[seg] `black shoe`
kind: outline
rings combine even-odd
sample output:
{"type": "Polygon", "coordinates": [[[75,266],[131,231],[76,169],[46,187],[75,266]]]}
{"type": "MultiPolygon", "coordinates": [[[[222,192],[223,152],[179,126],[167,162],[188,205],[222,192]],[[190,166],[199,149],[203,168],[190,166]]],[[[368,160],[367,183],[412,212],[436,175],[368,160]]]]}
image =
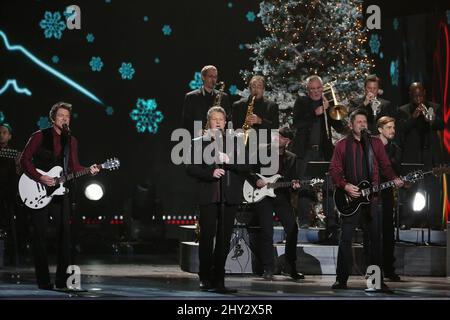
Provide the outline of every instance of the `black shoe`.
{"type": "Polygon", "coordinates": [[[332,285],[331,289],[332,288],[333,290],[346,289],[348,288],[346,283],[338,281],[337,281],[332,285]]]}
{"type": "Polygon", "coordinates": [[[401,280],[400,276],[395,273],[389,273],[384,275],[384,279],[391,282],[400,282],[401,280]]]}
{"type": "Polygon", "coordinates": [[[290,273],[290,277],[295,280],[305,279],[305,276],[301,273],[296,272],[298,271],[294,271],[290,273]]]}
{"type": "Polygon", "coordinates": [[[213,287],[210,281],[202,281],[201,279],[199,286],[200,290],[203,291],[207,291],[213,289],[213,287]]]}
{"type": "Polygon", "coordinates": [[[265,271],[263,275],[264,280],[271,281],[275,280],[274,279],[273,272],[271,271],[265,271]]]}
{"type": "Polygon", "coordinates": [[[38,285],[38,288],[42,290],[54,290],[54,285],[51,283],[47,283],[49,284],[42,284],[38,285]]]}

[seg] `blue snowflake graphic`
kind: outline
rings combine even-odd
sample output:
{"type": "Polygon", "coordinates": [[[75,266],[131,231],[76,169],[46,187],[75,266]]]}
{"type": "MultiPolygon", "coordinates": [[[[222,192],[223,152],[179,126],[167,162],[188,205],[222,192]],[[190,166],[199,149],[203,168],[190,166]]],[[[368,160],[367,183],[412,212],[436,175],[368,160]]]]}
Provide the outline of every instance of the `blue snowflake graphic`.
{"type": "Polygon", "coordinates": [[[157,57],[154,59],[154,63],[157,64],[161,63],[160,62],[160,58],[158,57],[157,57]]]}
{"type": "Polygon", "coordinates": [[[194,80],[190,81],[189,86],[192,90],[193,90],[200,88],[203,84],[203,82],[201,77],[201,73],[199,72],[195,72],[194,76],[194,80]]]}
{"type": "Polygon", "coordinates": [[[38,121],[37,120],[37,125],[39,129],[43,129],[51,127],[51,124],[48,117],[40,117],[38,121]]]}
{"type": "Polygon", "coordinates": [[[91,66],[91,70],[95,72],[96,71],[101,71],[102,68],[104,64],[103,63],[100,57],[92,57],[89,64],[91,66]]]}
{"type": "Polygon", "coordinates": [[[0,123],[3,123],[4,122],[6,118],[3,112],[0,111],[0,123]]]}
{"type": "Polygon", "coordinates": [[[149,133],[155,134],[158,130],[158,124],[162,121],[164,117],[161,111],[156,111],[157,104],[155,99],[150,99],[146,100],[144,99],[138,98],[135,109],[130,112],[130,116],[133,121],[136,121],[136,128],[139,133],[144,133],[147,129],[149,133]]]}
{"type": "Polygon", "coordinates": [[[377,54],[379,53],[380,45],[381,45],[380,41],[380,37],[376,34],[372,34],[370,38],[369,45],[371,49],[371,53],[373,54],[377,54]]]}
{"type": "Polygon", "coordinates": [[[112,106],[108,106],[105,110],[105,111],[108,116],[112,116],[114,112],[114,110],[112,106]]]}
{"type": "Polygon", "coordinates": [[[93,34],[92,33],[88,33],[86,37],[87,42],[92,43],[94,42],[95,38],[93,34]]]}
{"type": "Polygon", "coordinates": [[[232,2],[228,2],[227,6],[229,7],[227,8],[232,8],[233,7],[233,3],[232,2]]]}
{"type": "Polygon", "coordinates": [[[163,34],[166,36],[170,36],[172,32],[172,27],[171,29],[170,25],[164,25],[162,29],[163,34]]]}
{"type": "Polygon", "coordinates": [[[61,39],[62,33],[66,28],[66,24],[62,21],[61,20],[61,14],[58,12],[51,13],[53,12],[46,11],[44,17],[44,19],[40,21],[39,25],[44,31],[45,38],[51,38],[53,37],[57,39],[61,39]]]}
{"type": "Polygon", "coordinates": [[[229,90],[230,94],[235,95],[236,95],[238,90],[236,85],[230,85],[229,90]]]}
{"type": "Polygon", "coordinates": [[[144,22],[148,22],[149,20],[148,16],[144,16],[143,18],[144,22]]]}
{"type": "Polygon", "coordinates": [[[256,16],[254,12],[252,11],[248,11],[246,15],[247,20],[250,22],[254,22],[256,18],[256,16]]]}
{"type": "Polygon", "coordinates": [[[131,63],[126,63],[124,61],[119,69],[119,73],[121,74],[121,78],[130,80],[132,79],[135,72],[134,68],[133,68],[131,63]]]}
{"type": "Polygon", "coordinates": [[[390,62],[390,70],[391,82],[393,86],[398,86],[399,80],[399,61],[398,57],[396,60],[390,62]]]}
{"type": "Polygon", "coordinates": [[[51,59],[53,63],[57,64],[60,60],[58,56],[57,55],[53,55],[51,59]]]}
{"type": "Polygon", "coordinates": [[[394,30],[398,30],[399,26],[399,20],[398,18],[394,18],[393,21],[393,26],[394,30]]]}
{"type": "Polygon", "coordinates": [[[239,48],[240,50],[244,50],[245,49],[245,45],[243,44],[239,44],[239,48]]]}
{"type": "Polygon", "coordinates": [[[381,51],[379,55],[380,59],[383,59],[384,57],[383,51],[382,53],[381,51]]]}

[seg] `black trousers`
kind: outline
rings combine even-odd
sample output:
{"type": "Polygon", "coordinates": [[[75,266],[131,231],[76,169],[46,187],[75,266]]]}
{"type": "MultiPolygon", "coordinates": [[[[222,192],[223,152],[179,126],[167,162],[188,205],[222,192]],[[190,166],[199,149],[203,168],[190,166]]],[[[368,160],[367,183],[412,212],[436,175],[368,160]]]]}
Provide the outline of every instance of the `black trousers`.
{"type": "Polygon", "coordinates": [[[54,225],[56,238],[55,238],[57,254],[57,265],[55,283],[57,287],[66,287],[66,281],[68,277],[66,273],[67,267],[71,264],[70,257],[70,204],[68,196],[59,196],[54,198],[50,204],[45,208],[38,210],[30,210],[33,232],[33,251],[36,277],[38,286],[46,285],[51,283],[48,264],[47,247],[48,224],[50,215],[52,218],[52,224],[54,225]]]}
{"type": "Polygon", "coordinates": [[[225,264],[229,251],[231,236],[238,205],[225,205],[224,217],[220,214],[221,206],[218,202],[207,205],[201,205],[199,221],[200,228],[199,245],[199,277],[201,281],[209,281],[216,284],[223,284],[225,275],[225,264]]]}
{"type": "Polygon", "coordinates": [[[341,222],[341,228],[338,252],[337,267],[337,280],[343,283],[346,283],[351,273],[353,264],[352,241],[355,229],[361,222],[364,234],[364,253],[366,265],[378,265],[382,270],[382,228],[381,224],[382,216],[380,210],[378,199],[373,199],[370,205],[364,205],[359,209],[357,213],[349,217],[342,217],[341,222]]]}
{"type": "Polygon", "coordinates": [[[298,227],[292,207],[287,197],[283,195],[279,195],[275,198],[267,197],[255,204],[256,213],[259,219],[259,223],[261,228],[260,241],[260,252],[262,265],[265,271],[274,272],[273,237],[273,213],[275,212],[280,219],[286,234],[286,249],[285,247],[286,262],[291,268],[295,267],[295,263],[297,258],[296,252],[298,227]]]}
{"type": "Polygon", "coordinates": [[[395,273],[394,262],[395,264],[394,248],[395,250],[394,225],[394,196],[392,190],[388,189],[381,192],[382,206],[383,215],[382,222],[383,244],[383,269],[385,273],[390,274],[395,273]]]}

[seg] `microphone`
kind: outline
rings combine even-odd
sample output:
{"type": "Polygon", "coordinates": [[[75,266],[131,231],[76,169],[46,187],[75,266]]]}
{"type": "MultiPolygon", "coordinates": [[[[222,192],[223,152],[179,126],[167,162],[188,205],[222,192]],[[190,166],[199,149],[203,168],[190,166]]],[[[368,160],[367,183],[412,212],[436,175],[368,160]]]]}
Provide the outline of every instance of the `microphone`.
{"type": "Polygon", "coordinates": [[[372,135],[371,131],[369,129],[365,128],[361,129],[361,135],[366,134],[370,136],[371,135],[372,135]]]}
{"type": "Polygon", "coordinates": [[[69,127],[65,122],[62,126],[63,132],[64,132],[68,135],[70,136],[71,134],[71,132],[69,127]]]}

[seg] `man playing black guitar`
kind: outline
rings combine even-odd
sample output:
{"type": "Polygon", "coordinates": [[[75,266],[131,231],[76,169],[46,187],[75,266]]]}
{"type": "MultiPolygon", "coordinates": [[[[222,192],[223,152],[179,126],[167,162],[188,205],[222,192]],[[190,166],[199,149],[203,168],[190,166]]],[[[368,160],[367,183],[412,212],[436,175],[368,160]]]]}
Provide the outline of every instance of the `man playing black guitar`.
{"type": "MultiPolygon", "coordinates": [[[[49,115],[53,125],[51,128],[40,130],[34,133],[29,140],[21,156],[20,163],[26,175],[35,180],[47,186],[55,186],[55,179],[49,176],[40,174],[35,168],[47,171],[57,165],[63,167],[65,172],[79,172],[85,169],[78,161],[78,146],[76,138],[71,136],[69,128],[72,110],[71,104],[63,102],[58,102],[51,109],[49,115]]],[[[66,270],[70,263],[70,226],[69,222],[70,216],[70,205],[68,195],[54,197],[48,207],[31,212],[31,219],[33,226],[33,248],[35,269],[38,287],[45,290],[53,290],[53,285],[50,280],[46,250],[46,228],[50,213],[57,229],[57,250],[58,254],[55,286],[59,289],[65,289],[67,276],[66,270]]],[[[90,174],[96,174],[101,169],[95,164],[90,167],[90,174]]]]}
{"type": "MultiPolygon", "coordinates": [[[[336,187],[344,189],[350,198],[359,198],[362,194],[356,185],[363,180],[369,181],[373,184],[379,184],[380,176],[379,167],[383,176],[394,181],[396,186],[401,188],[403,181],[395,175],[381,140],[369,134],[367,128],[367,113],[363,110],[358,109],[351,113],[349,126],[352,131],[348,136],[337,142],[330,165],[329,172],[336,187]]],[[[342,217],[338,254],[336,282],[332,285],[332,289],[346,289],[348,279],[352,269],[352,239],[354,231],[360,220],[364,231],[364,250],[367,265],[376,265],[382,268],[381,215],[378,205],[379,200],[376,194],[371,200],[370,205],[361,205],[355,214],[342,217]]]]}

